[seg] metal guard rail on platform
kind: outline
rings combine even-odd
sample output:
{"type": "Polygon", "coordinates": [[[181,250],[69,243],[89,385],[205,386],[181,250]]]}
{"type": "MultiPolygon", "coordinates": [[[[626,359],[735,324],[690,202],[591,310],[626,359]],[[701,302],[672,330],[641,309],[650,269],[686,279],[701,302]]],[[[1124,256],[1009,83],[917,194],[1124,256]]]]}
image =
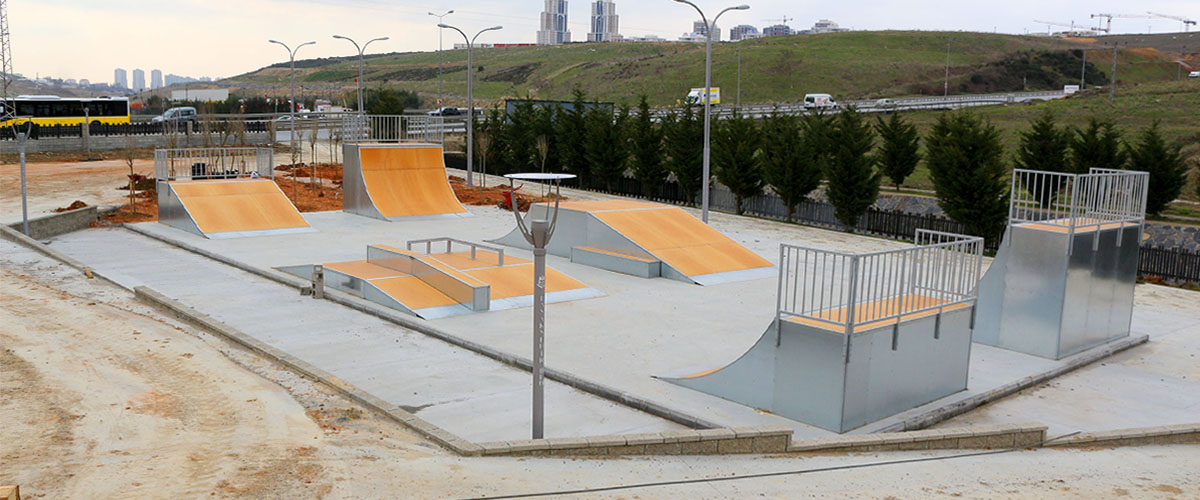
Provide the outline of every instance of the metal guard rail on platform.
{"type": "Polygon", "coordinates": [[[351,114],[341,116],[341,136],[344,142],[349,144],[360,143],[392,143],[417,142],[442,144],[445,131],[445,121],[443,117],[419,115],[377,115],[351,114]]]}
{"type": "Polygon", "coordinates": [[[914,247],[903,249],[856,254],[781,244],[777,302],[777,320],[782,321],[789,317],[799,317],[840,329],[850,336],[857,324],[890,322],[899,323],[906,316],[974,302],[982,272],[983,238],[935,231],[917,230],[914,247]]]}
{"type": "Polygon", "coordinates": [[[472,260],[476,259],[477,250],[481,249],[497,253],[498,257],[498,266],[504,266],[504,250],[503,248],[447,237],[412,240],[406,241],[406,249],[411,251],[414,245],[425,244],[425,254],[428,255],[432,253],[432,243],[446,242],[446,251],[443,253],[452,253],[452,245],[456,243],[462,245],[467,245],[470,249],[470,257],[472,260]]]}
{"type": "Polygon", "coordinates": [[[1144,224],[1149,180],[1148,172],[1092,168],[1087,175],[1015,169],[1012,174],[1009,225],[1043,222],[1063,226],[1068,234],[1067,252],[1069,256],[1073,247],[1073,235],[1080,230],[1095,229],[1115,224],[1120,228],[1130,225],[1144,224]]]}
{"type": "Polygon", "coordinates": [[[218,179],[226,179],[257,176],[267,178],[273,178],[274,167],[273,152],[270,148],[239,147],[226,148],[189,148],[155,149],[155,174],[158,181],[218,179]]]}

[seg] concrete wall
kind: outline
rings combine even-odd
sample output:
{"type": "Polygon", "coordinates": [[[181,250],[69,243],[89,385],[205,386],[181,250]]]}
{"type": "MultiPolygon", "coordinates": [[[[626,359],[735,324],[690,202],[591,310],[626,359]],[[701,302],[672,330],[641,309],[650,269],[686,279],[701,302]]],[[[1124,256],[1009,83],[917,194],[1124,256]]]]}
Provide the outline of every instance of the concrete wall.
{"type": "MultiPolygon", "coordinates": [[[[99,212],[96,206],[88,206],[77,209],[29,219],[30,238],[37,240],[45,240],[63,234],[86,228],[99,218],[99,212]]],[[[8,225],[14,230],[22,232],[24,225],[20,222],[8,225]]]]}
{"type": "MultiPolygon", "coordinates": [[[[109,136],[94,136],[90,138],[90,146],[93,151],[107,151],[124,149],[128,146],[130,137],[135,148],[166,148],[171,146],[168,141],[168,136],[161,135],[109,136]]],[[[82,137],[71,138],[49,138],[26,141],[26,153],[87,151],[82,137]]],[[[190,134],[181,134],[177,136],[175,147],[191,147],[204,146],[203,136],[199,132],[190,134]]],[[[271,143],[271,134],[265,132],[245,134],[248,145],[265,145],[271,143]]],[[[219,133],[212,133],[210,145],[216,146],[220,144],[221,138],[219,133]]],[[[11,144],[14,149],[16,144],[11,144]]]]}

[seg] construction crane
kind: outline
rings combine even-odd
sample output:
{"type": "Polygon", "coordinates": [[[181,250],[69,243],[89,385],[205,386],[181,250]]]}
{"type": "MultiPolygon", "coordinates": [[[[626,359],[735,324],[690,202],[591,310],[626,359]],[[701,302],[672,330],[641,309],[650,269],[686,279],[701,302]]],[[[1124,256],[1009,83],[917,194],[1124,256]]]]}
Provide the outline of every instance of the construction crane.
{"type": "Polygon", "coordinates": [[[790,18],[786,15],[781,18],[771,19],[764,19],[764,21],[773,22],[780,22],[780,24],[782,24],[786,25],[789,21],[797,19],[793,17],[790,18]]]}
{"type": "Polygon", "coordinates": [[[1121,14],[1100,13],[1096,14],[1092,14],[1090,17],[1094,19],[1101,18],[1105,19],[1105,25],[1103,28],[1097,27],[1096,30],[1106,33],[1111,33],[1111,23],[1113,18],[1132,19],[1152,19],[1154,16],[1143,14],[1121,14]]]}
{"type": "Polygon", "coordinates": [[[1152,12],[1148,12],[1146,13],[1153,17],[1169,19],[1178,21],[1182,23],[1184,28],[1184,32],[1188,32],[1191,25],[1197,25],[1197,21],[1183,17],[1152,12]]]}
{"type": "Polygon", "coordinates": [[[15,112],[9,105],[9,90],[13,73],[12,66],[12,57],[9,39],[9,26],[7,12],[7,0],[0,0],[0,88],[0,123],[7,121],[15,112]]]}

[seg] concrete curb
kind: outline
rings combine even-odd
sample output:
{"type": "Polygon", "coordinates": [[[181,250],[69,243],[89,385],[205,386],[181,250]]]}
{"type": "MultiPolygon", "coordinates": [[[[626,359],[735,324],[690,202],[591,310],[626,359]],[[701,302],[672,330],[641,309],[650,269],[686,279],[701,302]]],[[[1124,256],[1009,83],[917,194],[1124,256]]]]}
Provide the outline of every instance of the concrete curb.
{"type": "MultiPolygon", "coordinates": [[[[403,327],[438,339],[508,365],[528,371],[532,369],[531,360],[462,338],[440,329],[419,318],[414,318],[346,293],[326,288],[325,298],[335,303],[375,316],[403,327]]],[[[575,375],[548,367],[544,372],[546,378],[594,395],[694,429],[707,429],[720,428],[718,424],[598,383],[586,380],[575,375]]],[[[165,243],[235,268],[298,289],[312,286],[308,281],[277,271],[267,271],[203,249],[126,224],[125,228],[136,233],[165,243]]]]}
{"type": "Polygon", "coordinates": [[[78,270],[84,274],[89,278],[93,278],[94,274],[92,270],[85,264],[44,244],[37,240],[27,236],[21,232],[4,225],[0,225],[0,238],[11,241],[18,244],[29,248],[61,262],[68,266],[78,270]]]}
{"type": "Polygon", "coordinates": [[[1007,424],[1001,425],[886,433],[821,438],[795,442],[789,447],[788,452],[800,453],[896,451],[938,449],[1004,449],[1035,446],[1045,441],[1047,427],[1039,424],[1007,424]]]}
{"type": "MultiPolygon", "coordinates": [[[[53,237],[89,227],[91,223],[99,219],[101,215],[109,212],[97,206],[86,206],[81,208],[29,218],[30,237],[36,240],[45,240],[53,237]]],[[[8,224],[8,227],[20,232],[22,228],[22,222],[8,224]]]]}
{"type": "Polygon", "coordinates": [[[1058,377],[1075,370],[1128,349],[1148,342],[1148,335],[1129,337],[1098,347],[1075,356],[1064,365],[1002,386],[957,402],[933,409],[880,429],[878,433],[910,431],[923,429],[972,410],[980,406],[1003,398],[1058,377]]]}
{"type": "Polygon", "coordinates": [[[466,456],[481,455],[482,448],[385,401],[305,361],[290,355],[204,314],[163,295],[149,287],[139,286],[135,288],[135,298],[165,310],[177,317],[243,346],[260,355],[278,362],[313,380],[326,384],[349,398],[394,420],[458,454],[466,456]]]}
{"type": "Polygon", "coordinates": [[[1059,448],[1077,448],[1179,444],[1200,444],[1200,423],[1184,424],[1127,429],[1090,433],[1078,434],[1069,438],[1048,443],[1044,446],[1059,448]]]}

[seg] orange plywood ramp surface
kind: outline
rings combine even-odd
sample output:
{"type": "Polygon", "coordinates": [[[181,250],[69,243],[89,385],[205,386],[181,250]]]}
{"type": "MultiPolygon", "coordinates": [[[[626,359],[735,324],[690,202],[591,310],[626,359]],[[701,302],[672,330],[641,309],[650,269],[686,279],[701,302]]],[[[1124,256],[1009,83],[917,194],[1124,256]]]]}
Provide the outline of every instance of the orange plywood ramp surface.
{"type": "Polygon", "coordinates": [[[268,179],[240,179],[215,181],[174,181],[169,183],[170,188],[177,196],[200,231],[205,234],[262,231],[282,229],[308,228],[309,225],[275,183],[268,179]]]}
{"type": "MultiPolygon", "coordinates": [[[[864,331],[895,323],[895,318],[879,320],[879,318],[886,318],[901,313],[900,321],[906,321],[936,314],[940,312],[936,307],[946,302],[945,300],[918,294],[908,294],[903,296],[884,299],[854,305],[854,331],[864,331]],[[920,311],[927,308],[934,309],[920,311]]],[[[840,332],[845,330],[845,322],[849,319],[847,306],[823,311],[814,315],[824,321],[798,316],[788,317],[788,321],[840,332]]],[[[940,311],[947,311],[970,306],[970,304],[960,302],[942,307],[940,311]]]]}
{"type": "Polygon", "coordinates": [[[376,209],[385,217],[395,217],[467,213],[466,209],[457,199],[446,176],[441,147],[432,145],[405,147],[363,147],[359,150],[363,182],[376,209]]]}
{"type": "Polygon", "coordinates": [[[638,202],[622,202],[628,204],[640,204],[640,206],[606,208],[602,205],[591,209],[593,215],[633,242],[681,273],[688,276],[696,276],[757,268],[770,267],[771,263],[704,223],[679,208],[638,202]]]}
{"type": "MultiPolygon", "coordinates": [[[[530,263],[509,265],[506,257],[506,265],[502,267],[496,267],[465,271],[470,275],[490,285],[492,299],[500,299],[530,295],[534,294],[533,276],[534,266],[530,263]]],[[[546,272],[546,293],[587,288],[584,284],[565,275],[557,270],[547,267],[546,272]]]]}

